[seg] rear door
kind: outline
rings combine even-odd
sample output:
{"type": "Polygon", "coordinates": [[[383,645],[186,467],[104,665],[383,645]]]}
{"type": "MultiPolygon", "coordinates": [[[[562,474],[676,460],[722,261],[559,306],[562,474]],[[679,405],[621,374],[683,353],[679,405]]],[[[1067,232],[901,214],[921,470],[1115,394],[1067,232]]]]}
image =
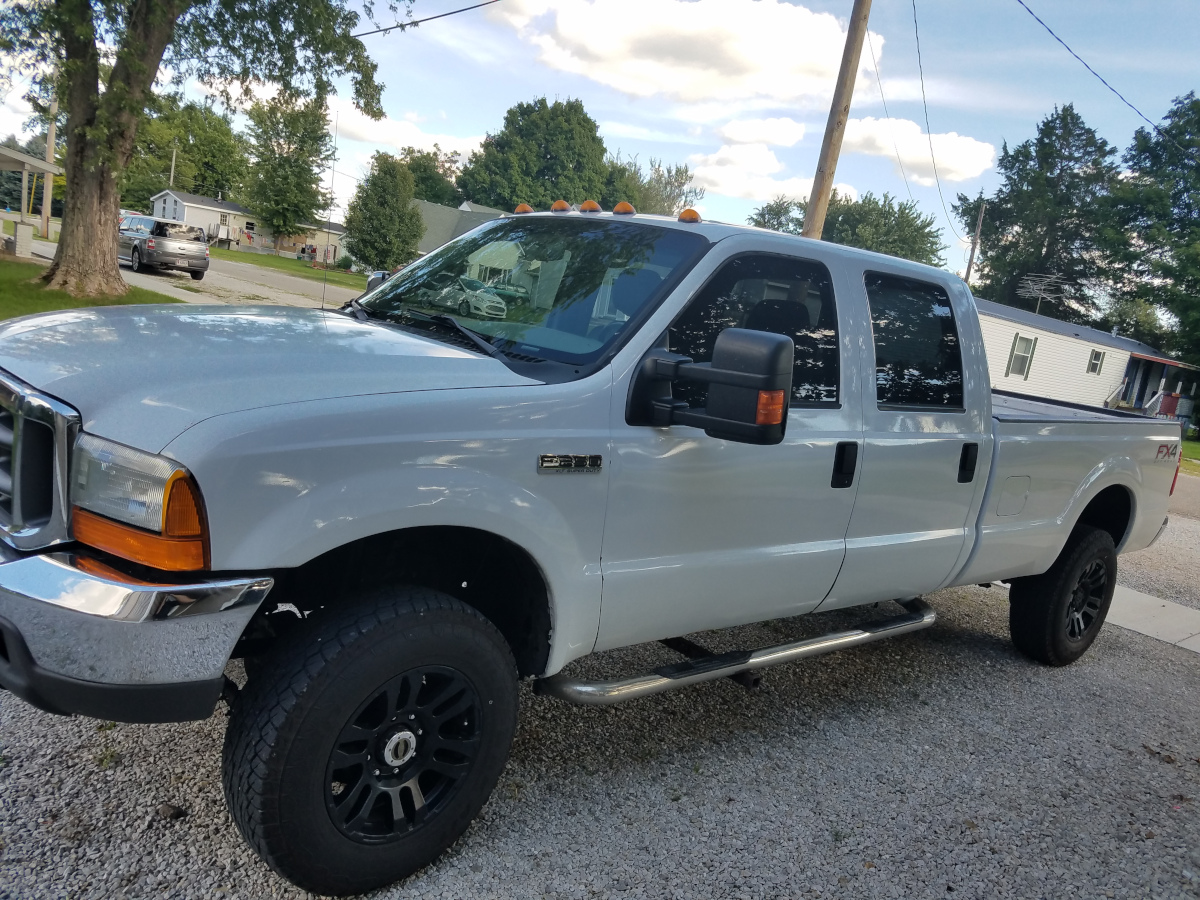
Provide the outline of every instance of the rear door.
{"type": "Polygon", "coordinates": [[[859,270],[854,288],[865,293],[870,315],[874,378],[863,382],[864,451],[859,490],[848,530],[845,564],[822,610],[920,594],[941,587],[964,561],[974,535],[972,527],[986,484],[991,445],[986,367],[973,306],[966,288],[918,268],[881,262],[859,270]]]}

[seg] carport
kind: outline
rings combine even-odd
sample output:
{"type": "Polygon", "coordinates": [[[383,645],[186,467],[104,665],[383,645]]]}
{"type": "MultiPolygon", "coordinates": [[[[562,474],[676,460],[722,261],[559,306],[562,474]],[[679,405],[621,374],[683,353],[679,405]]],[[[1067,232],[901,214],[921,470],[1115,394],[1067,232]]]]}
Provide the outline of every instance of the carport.
{"type": "Polygon", "coordinates": [[[26,219],[26,200],[28,193],[30,173],[40,173],[47,176],[59,175],[63,174],[63,168],[54,164],[14,150],[0,147],[0,171],[20,171],[22,175],[22,184],[20,210],[20,218],[14,229],[14,252],[17,257],[31,257],[33,226],[26,219]]]}

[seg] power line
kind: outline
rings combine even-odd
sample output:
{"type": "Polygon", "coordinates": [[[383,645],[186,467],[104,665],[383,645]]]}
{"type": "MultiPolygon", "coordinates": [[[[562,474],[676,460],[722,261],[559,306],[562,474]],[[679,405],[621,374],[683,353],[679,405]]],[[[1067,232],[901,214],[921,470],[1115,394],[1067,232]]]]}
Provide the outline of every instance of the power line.
{"type": "Polygon", "coordinates": [[[1183,153],[1188,154],[1194,153],[1181,145],[1144,114],[1101,76],[1084,60],[1035,13],[1029,7],[1023,0],[1016,1],[1060,44],[1095,77],[1164,139],[1172,144],[1183,153]]]}
{"type": "Polygon", "coordinates": [[[866,35],[870,51],[885,115],[888,121],[889,131],[892,137],[897,159],[906,187],[910,200],[914,200],[903,164],[894,131],[892,120],[888,111],[882,86],[881,77],[878,67],[869,30],[866,35]]]}
{"type": "Polygon", "coordinates": [[[952,232],[959,241],[963,240],[962,236],[958,234],[945,202],[933,147],[924,79],[917,17],[916,0],[912,0],[913,15],[921,90],[926,124],[926,130],[935,181],[945,216],[952,232]]]}
{"type": "Polygon", "coordinates": [[[486,0],[484,2],[421,19],[403,23],[398,23],[387,27],[352,35],[353,39],[383,33],[389,33],[393,30],[403,30],[420,24],[466,12],[499,2],[499,0],[486,0]]]}

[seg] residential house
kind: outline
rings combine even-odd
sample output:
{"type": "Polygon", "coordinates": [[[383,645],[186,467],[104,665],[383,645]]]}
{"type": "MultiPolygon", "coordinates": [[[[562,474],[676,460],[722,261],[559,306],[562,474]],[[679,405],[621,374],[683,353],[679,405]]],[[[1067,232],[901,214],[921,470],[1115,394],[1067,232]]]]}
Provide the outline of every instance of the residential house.
{"type": "Polygon", "coordinates": [[[411,202],[418,209],[425,227],[425,232],[418,244],[418,252],[422,255],[426,254],[483,223],[501,217],[505,212],[477,204],[466,202],[455,208],[417,199],[411,202]]]}
{"type": "Polygon", "coordinates": [[[175,220],[204,228],[211,241],[218,241],[231,247],[244,245],[249,247],[272,246],[272,236],[269,230],[261,225],[252,211],[234,202],[182,192],[171,188],[152,196],[150,214],[157,217],[175,220]]]}
{"type": "Polygon", "coordinates": [[[976,299],[992,384],[997,389],[1083,405],[1129,409],[1155,416],[1190,419],[1200,373],[1198,368],[1170,358],[1157,349],[1130,338],[981,299],[976,299]]]}

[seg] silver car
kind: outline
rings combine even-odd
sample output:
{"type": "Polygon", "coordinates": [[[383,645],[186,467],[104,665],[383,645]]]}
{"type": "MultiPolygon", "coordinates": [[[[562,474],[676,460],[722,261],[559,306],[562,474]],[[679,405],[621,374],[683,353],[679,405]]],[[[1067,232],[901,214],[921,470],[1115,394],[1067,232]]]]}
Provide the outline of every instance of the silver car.
{"type": "Polygon", "coordinates": [[[431,281],[430,286],[421,291],[421,300],[428,305],[452,309],[462,316],[469,317],[496,319],[506,319],[508,312],[507,304],[491,287],[476,279],[464,276],[449,276],[443,275],[440,279],[435,276],[431,281]]]}
{"type": "Polygon", "coordinates": [[[136,271],[149,268],[178,269],[187,270],[194,280],[202,280],[209,267],[209,253],[204,229],[177,221],[140,215],[127,215],[120,220],[118,255],[120,261],[129,263],[131,270],[136,271]]]}

